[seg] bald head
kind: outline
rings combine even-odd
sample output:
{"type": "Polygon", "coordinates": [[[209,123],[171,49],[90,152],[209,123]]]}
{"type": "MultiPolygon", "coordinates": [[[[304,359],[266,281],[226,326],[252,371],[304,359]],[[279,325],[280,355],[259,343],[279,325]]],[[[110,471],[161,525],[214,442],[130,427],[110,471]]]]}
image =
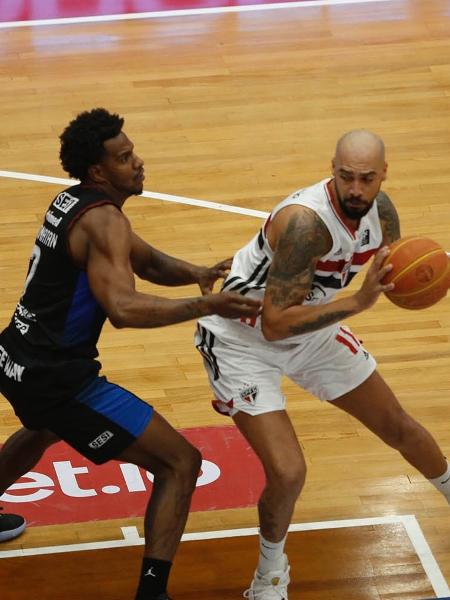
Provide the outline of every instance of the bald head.
{"type": "Polygon", "coordinates": [[[356,219],[360,218],[369,211],[386,176],[385,147],[382,139],[377,135],[365,129],[358,129],[346,133],[338,140],[332,164],[335,188],[339,202],[343,211],[349,218],[356,219]]]}
{"type": "Polygon", "coordinates": [[[358,129],[345,133],[337,142],[336,147],[335,158],[342,160],[347,157],[354,160],[357,159],[381,161],[383,164],[385,160],[385,148],[383,140],[377,135],[365,129],[358,129]]]}

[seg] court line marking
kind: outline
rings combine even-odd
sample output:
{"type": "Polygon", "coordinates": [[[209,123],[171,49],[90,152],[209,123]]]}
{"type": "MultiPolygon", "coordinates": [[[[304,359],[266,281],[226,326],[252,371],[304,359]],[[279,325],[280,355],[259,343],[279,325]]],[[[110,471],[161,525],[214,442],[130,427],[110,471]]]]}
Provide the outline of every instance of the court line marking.
{"type": "MultiPolygon", "coordinates": [[[[450,594],[450,589],[429,546],[417,520],[414,515],[397,515],[395,516],[375,517],[339,520],[294,524],[290,524],[289,531],[293,532],[356,527],[391,524],[402,524],[429,580],[435,594],[439,597],[450,594]]],[[[140,537],[136,526],[121,528],[123,539],[34,548],[0,551],[0,558],[12,558],[50,554],[138,546],[144,544],[144,538],[140,537]]],[[[258,527],[218,531],[187,533],[182,536],[182,542],[235,537],[258,535],[258,527]]]]}
{"type": "Polygon", "coordinates": [[[87,16],[46,19],[41,19],[26,21],[12,21],[0,23],[0,29],[48,25],[57,25],[128,20],[174,17],[179,16],[187,16],[203,14],[210,14],[244,12],[257,11],[324,6],[335,6],[353,4],[378,3],[400,1],[397,0],[300,0],[296,2],[286,2],[263,4],[201,8],[183,9],[120,14],[87,16]]]}
{"type": "MultiPolygon", "coordinates": [[[[139,197],[143,197],[177,203],[218,210],[225,212],[237,213],[260,218],[267,218],[269,213],[262,211],[235,206],[209,201],[167,194],[148,191],[144,191],[139,197]]],[[[8,171],[0,170],[0,177],[23,180],[62,185],[66,186],[71,186],[79,183],[79,180],[46,176],[12,171],[8,171]]]]}
{"type": "MultiPolygon", "coordinates": [[[[211,201],[202,200],[180,196],[167,194],[148,191],[144,191],[139,197],[143,197],[205,208],[256,217],[264,219],[268,217],[270,213],[268,212],[231,205],[224,204],[211,201]]],[[[78,184],[78,180],[39,175],[20,172],[0,170],[0,177],[54,184],[68,186],[78,184]]],[[[448,257],[450,258],[450,252],[446,252],[448,257]]]]}

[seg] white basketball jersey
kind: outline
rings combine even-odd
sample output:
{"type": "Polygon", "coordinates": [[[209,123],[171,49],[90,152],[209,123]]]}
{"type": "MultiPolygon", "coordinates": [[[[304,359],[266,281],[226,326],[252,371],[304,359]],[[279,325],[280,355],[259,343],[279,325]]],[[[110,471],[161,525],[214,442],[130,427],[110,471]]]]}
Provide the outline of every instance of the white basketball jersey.
{"type": "MultiPolygon", "coordinates": [[[[231,270],[222,287],[222,291],[232,291],[252,297],[262,299],[264,295],[267,276],[273,257],[273,253],[266,236],[267,225],[280,210],[290,205],[301,205],[315,211],[329,230],[332,240],[331,250],[318,261],[311,288],[303,303],[307,305],[329,303],[338,291],[346,287],[380,246],[382,242],[382,233],[376,200],[366,215],[361,218],[358,230],[353,231],[345,224],[334,207],[327,185],[332,179],[328,178],[312,186],[296,191],[276,206],[256,236],[245,246],[238,251],[234,257],[231,270]]],[[[250,336],[265,341],[261,331],[261,318],[253,319],[231,320],[214,315],[200,319],[200,323],[215,334],[224,337],[232,336],[236,342],[236,334],[240,338],[250,336]]],[[[311,333],[284,339],[270,344],[293,344],[311,333]]]]}

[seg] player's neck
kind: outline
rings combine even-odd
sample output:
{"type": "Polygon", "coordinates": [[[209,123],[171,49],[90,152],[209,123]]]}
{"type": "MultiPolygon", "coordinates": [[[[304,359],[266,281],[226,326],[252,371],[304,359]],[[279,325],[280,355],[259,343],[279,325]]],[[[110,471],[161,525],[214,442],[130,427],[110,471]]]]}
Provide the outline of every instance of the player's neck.
{"type": "Polygon", "coordinates": [[[106,197],[119,207],[122,207],[126,200],[131,194],[125,194],[116,189],[115,187],[110,184],[106,182],[102,183],[95,182],[91,180],[86,180],[83,184],[88,187],[93,188],[100,192],[104,193],[106,197]]]}

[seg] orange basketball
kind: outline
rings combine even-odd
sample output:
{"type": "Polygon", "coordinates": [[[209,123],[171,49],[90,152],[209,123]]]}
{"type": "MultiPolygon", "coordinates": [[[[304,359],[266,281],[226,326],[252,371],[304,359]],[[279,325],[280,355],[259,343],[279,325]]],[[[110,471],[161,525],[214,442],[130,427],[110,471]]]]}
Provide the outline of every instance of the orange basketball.
{"type": "Polygon", "coordinates": [[[412,236],[399,239],[390,245],[390,252],[383,264],[391,263],[394,267],[382,280],[383,284],[392,282],[396,285],[392,291],[386,292],[386,296],[396,305],[408,309],[423,309],[431,306],[446,296],[450,283],[450,260],[443,248],[436,242],[430,239],[412,236]]]}

